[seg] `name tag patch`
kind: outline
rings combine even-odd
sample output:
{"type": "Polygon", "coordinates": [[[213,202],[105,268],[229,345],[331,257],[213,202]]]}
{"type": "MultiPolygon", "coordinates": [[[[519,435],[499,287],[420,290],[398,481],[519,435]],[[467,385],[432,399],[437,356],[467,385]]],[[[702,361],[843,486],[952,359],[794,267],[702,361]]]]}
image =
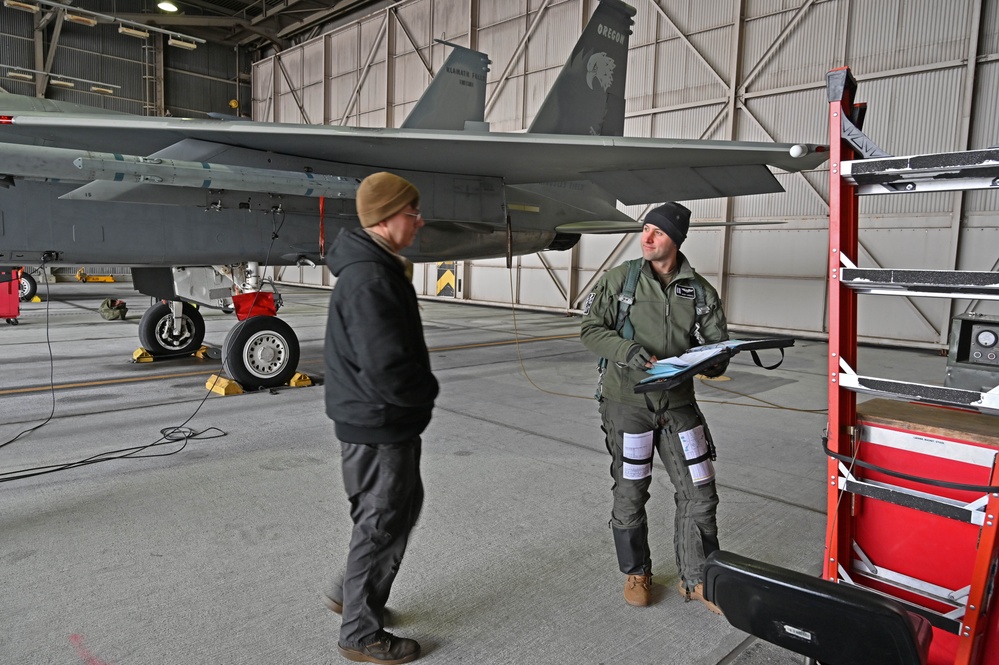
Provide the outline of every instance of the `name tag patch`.
{"type": "Polygon", "coordinates": [[[687,299],[695,299],[695,290],[693,287],[680,285],[675,285],[675,294],[679,297],[687,299]]]}

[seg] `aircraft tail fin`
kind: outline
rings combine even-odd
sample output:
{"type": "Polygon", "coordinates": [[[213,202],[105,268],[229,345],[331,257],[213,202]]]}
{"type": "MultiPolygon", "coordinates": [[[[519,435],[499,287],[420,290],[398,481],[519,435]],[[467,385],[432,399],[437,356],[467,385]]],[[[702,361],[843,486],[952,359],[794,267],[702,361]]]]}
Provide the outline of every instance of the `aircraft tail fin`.
{"type": "Polygon", "coordinates": [[[625,91],[629,38],[636,10],[620,0],[601,0],[572,51],[568,60],[545,99],[528,132],[536,133],[622,136],[624,131],[625,91]]]}
{"type": "Polygon", "coordinates": [[[452,47],[451,53],[401,126],[408,129],[464,130],[466,122],[483,122],[485,113],[486,80],[490,62],[485,54],[442,40],[435,41],[452,47]]]}

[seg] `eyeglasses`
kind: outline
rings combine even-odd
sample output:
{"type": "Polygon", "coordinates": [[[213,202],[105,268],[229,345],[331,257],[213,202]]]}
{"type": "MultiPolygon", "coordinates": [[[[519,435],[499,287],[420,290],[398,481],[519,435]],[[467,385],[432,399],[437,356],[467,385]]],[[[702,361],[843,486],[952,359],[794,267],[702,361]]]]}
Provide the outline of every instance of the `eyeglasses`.
{"type": "Polygon", "coordinates": [[[403,214],[412,217],[416,219],[423,219],[422,213],[420,212],[413,213],[411,212],[403,212],[403,214]]]}

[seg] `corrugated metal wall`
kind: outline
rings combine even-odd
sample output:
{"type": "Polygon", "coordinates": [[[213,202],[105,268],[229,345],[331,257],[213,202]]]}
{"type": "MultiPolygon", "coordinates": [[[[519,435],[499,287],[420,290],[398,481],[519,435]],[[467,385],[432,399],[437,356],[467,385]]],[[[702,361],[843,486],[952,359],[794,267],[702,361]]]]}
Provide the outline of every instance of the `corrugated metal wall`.
{"type": "MultiPolygon", "coordinates": [[[[631,0],[637,11],[629,61],[626,134],[633,136],[827,142],[825,73],[848,64],[860,83],[858,98],[870,104],[865,130],[887,152],[900,155],[981,148],[999,144],[999,0],[702,0],[631,0]]],[[[320,38],[323,68],[297,84],[300,96],[307,87],[321,85],[325,112],[309,113],[312,122],[397,126],[429,80],[428,68],[415,55],[419,49],[432,69],[440,64],[443,50],[425,51],[430,36],[442,36],[488,53],[492,61],[486,116],[495,132],[526,129],[596,2],[592,0],[510,0],[486,3],[463,0],[415,0],[364,18],[320,38]]],[[[777,175],[787,194],[689,203],[697,221],[772,221],[773,225],[722,227],[692,231],[683,252],[722,291],[733,328],[822,337],[826,330],[828,171],[777,175]]],[[[861,266],[994,270],[999,262],[999,193],[992,191],[862,199],[861,266]]],[[[601,271],[639,253],[634,236],[586,236],[574,250],[518,258],[512,279],[501,260],[459,262],[459,299],[474,301],[576,311],[601,271]]],[[[861,297],[860,335],[867,341],[945,347],[950,316],[970,306],[964,300],[861,297]]],[[[254,112],[257,119],[303,120],[280,68],[304,70],[303,55],[289,52],[254,67],[254,112]]],[[[416,282],[425,294],[434,295],[437,266],[422,266],[416,282]]],[[[996,304],[976,304],[977,311],[997,312],[996,304]]],[[[626,211],[639,218],[646,209],[634,206],[626,211]]]]}
{"type": "MultiPolygon", "coordinates": [[[[103,24],[89,27],[64,21],[57,40],[51,73],[120,86],[112,97],[92,92],[89,85],[80,84],[73,89],[48,88],[45,95],[49,98],[134,114],[158,114],[165,110],[178,117],[203,117],[207,112],[236,113],[228,103],[235,98],[246,115],[250,114],[249,56],[232,48],[216,44],[201,44],[191,51],[170,47],[162,36],[154,32],[146,40],[119,34],[115,25],[103,24]],[[162,110],[157,108],[154,90],[157,83],[163,85],[162,110]]],[[[34,23],[37,15],[0,6],[0,76],[5,75],[4,65],[44,71],[44,62],[36,61],[34,23]]],[[[118,13],[140,12],[146,9],[144,3],[126,0],[100,0],[79,5],[85,9],[110,15],[118,13]]],[[[35,84],[2,77],[0,85],[5,91],[20,94],[35,95],[35,84]]],[[[51,49],[53,30],[50,24],[42,33],[42,51],[47,55],[51,49]]]]}

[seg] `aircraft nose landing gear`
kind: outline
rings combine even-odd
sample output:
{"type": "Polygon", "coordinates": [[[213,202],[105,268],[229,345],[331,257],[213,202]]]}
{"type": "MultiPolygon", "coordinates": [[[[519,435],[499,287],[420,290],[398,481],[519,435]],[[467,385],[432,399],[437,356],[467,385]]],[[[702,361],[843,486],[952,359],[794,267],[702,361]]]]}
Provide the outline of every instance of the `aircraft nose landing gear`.
{"type": "Polygon", "coordinates": [[[203,316],[193,305],[184,302],[179,309],[179,316],[175,315],[174,308],[181,303],[166,304],[161,302],[149,308],[143,315],[139,324],[139,337],[141,345],[154,357],[181,355],[191,355],[200,348],[205,336],[205,324],[203,316]]]}

